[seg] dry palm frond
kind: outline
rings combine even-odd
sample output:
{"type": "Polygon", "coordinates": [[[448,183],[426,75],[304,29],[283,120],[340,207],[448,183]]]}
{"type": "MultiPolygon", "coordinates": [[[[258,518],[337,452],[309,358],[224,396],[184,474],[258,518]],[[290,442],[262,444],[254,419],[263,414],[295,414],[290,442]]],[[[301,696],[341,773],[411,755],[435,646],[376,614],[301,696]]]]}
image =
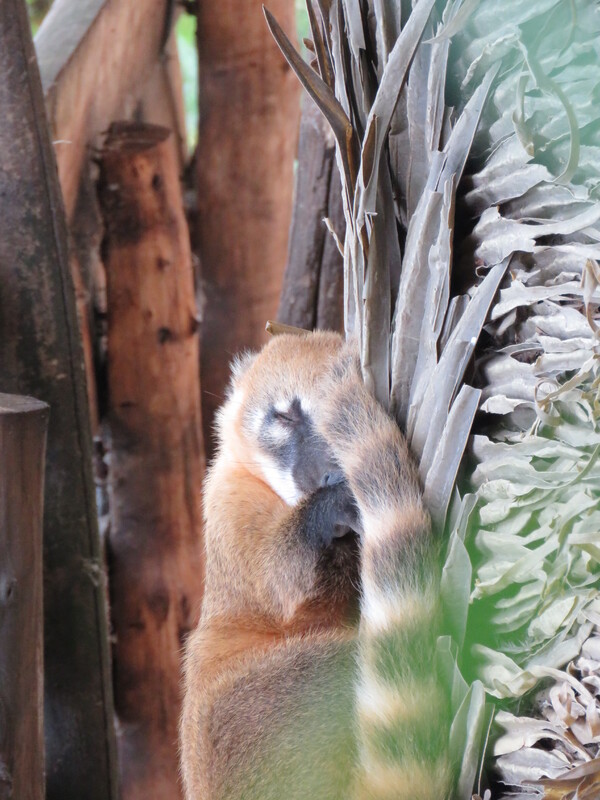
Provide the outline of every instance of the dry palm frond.
{"type": "Polygon", "coordinates": [[[515,716],[507,712],[498,712],[497,721],[506,731],[495,743],[494,751],[502,780],[509,785],[525,785],[527,793],[523,796],[532,798],[545,797],[554,800],[595,800],[600,794],[600,631],[596,628],[596,633],[584,642],[579,657],[570,664],[563,677],[539,695],[536,704],[536,718],[515,716]]]}

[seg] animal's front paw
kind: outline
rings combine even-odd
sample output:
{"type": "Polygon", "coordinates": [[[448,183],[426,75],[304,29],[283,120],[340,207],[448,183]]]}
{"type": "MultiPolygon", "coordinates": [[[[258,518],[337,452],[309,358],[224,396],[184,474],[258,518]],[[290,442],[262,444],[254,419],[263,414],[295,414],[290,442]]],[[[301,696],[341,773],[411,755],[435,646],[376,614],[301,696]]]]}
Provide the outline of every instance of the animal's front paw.
{"type": "Polygon", "coordinates": [[[344,478],[330,486],[331,520],[332,522],[333,534],[332,538],[338,538],[342,537],[351,531],[359,532],[360,528],[360,515],[355,497],[346,479],[344,478]]]}
{"type": "Polygon", "coordinates": [[[329,364],[327,369],[322,375],[319,387],[320,395],[322,399],[317,410],[317,424],[335,413],[338,402],[352,396],[357,397],[368,393],[362,379],[360,360],[357,348],[354,342],[344,344],[329,364]]]}
{"type": "Polygon", "coordinates": [[[352,530],[358,532],[360,528],[360,517],[355,498],[345,478],[334,477],[330,483],[318,489],[305,500],[305,514],[306,534],[311,545],[319,549],[328,548],[335,539],[343,537],[352,530]]]}
{"type": "Polygon", "coordinates": [[[332,363],[322,381],[320,388],[322,399],[315,411],[315,426],[320,435],[325,439],[344,470],[348,475],[348,458],[373,430],[377,425],[382,411],[362,380],[358,354],[353,346],[346,345],[332,363]]]}

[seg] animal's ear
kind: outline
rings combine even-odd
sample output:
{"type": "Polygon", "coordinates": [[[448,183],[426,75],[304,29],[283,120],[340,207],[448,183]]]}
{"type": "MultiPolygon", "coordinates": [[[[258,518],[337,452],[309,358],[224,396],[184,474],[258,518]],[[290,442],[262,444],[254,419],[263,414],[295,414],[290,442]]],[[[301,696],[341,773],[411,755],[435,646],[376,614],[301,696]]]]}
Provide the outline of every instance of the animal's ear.
{"type": "Polygon", "coordinates": [[[234,387],[241,379],[250,367],[257,357],[258,353],[251,351],[245,351],[236,355],[231,364],[231,386],[234,387]]]}

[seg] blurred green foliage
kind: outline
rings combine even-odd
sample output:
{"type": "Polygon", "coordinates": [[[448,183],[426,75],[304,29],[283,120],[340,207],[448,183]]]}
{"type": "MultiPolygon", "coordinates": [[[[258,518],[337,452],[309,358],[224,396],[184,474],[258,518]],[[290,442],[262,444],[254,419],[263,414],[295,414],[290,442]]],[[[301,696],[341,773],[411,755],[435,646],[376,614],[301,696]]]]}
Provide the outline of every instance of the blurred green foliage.
{"type": "Polygon", "coordinates": [[[31,25],[32,33],[34,36],[44,17],[52,4],[52,0],[26,0],[27,8],[31,25]]]}
{"type": "Polygon", "coordinates": [[[305,50],[303,43],[303,38],[310,38],[310,31],[307,12],[305,2],[305,0],[295,0],[296,25],[298,40],[302,45],[304,54],[305,50]]]}
{"type": "Polygon", "coordinates": [[[198,58],[196,44],[196,16],[186,13],[181,13],[177,21],[176,28],[177,45],[182,75],[186,122],[187,142],[190,153],[196,147],[198,136],[198,114],[199,96],[198,73],[198,58]]]}

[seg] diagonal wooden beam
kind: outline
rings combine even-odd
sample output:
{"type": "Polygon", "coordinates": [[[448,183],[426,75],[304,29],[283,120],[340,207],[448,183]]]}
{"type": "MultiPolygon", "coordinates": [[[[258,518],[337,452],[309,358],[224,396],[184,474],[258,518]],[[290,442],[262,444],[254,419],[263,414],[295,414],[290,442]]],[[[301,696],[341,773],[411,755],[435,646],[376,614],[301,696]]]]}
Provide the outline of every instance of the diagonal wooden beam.
{"type": "Polygon", "coordinates": [[[169,32],[172,16],[173,0],[55,0],[35,39],[49,123],[54,145],[67,217],[70,221],[74,209],[82,166],[89,153],[89,148],[99,146],[99,136],[113,120],[127,117],[157,61],[169,32]]]}

